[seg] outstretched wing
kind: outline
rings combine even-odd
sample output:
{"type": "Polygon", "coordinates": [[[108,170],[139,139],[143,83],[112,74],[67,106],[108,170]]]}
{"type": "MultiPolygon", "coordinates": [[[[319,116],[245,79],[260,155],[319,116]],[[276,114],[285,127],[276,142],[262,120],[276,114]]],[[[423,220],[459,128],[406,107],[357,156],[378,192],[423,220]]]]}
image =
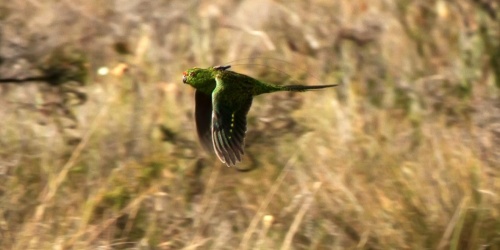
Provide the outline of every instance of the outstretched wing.
{"type": "Polygon", "coordinates": [[[211,127],[212,113],[212,97],[200,91],[196,90],[195,93],[195,116],[197,132],[199,140],[203,147],[207,152],[213,153],[214,151],[212,139],[211,127]]]}
{"type": "Polygon", "coordinates": [[[244,148],[246,128],[247,124],[246,117],[252,103],[252,99],[251,97],[229,103],[227,102],[228,98],[224,98],[224,93],[218,88],[216,88],[213,93],[212,132],[212,140],[216,154],[222,162],[229,166],[234,166],[237,162],[241,161],[241,158],[244,153],[244,148]]]}

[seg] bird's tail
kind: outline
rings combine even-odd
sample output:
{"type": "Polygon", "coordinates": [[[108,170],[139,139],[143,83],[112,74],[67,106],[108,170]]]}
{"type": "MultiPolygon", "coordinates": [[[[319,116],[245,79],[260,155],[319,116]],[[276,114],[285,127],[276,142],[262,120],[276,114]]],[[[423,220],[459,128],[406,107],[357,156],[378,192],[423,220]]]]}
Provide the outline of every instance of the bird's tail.
{"type": "Polygon", "coordinates": [[[338,84],[332,84],[330,85],[313,85],[309,86],[303,85],[290,85],[282,86],[283,88],[283,90],[297,92],[302,92],[310,90],[321,89],[333,87],[338,86],[338,84]]]}

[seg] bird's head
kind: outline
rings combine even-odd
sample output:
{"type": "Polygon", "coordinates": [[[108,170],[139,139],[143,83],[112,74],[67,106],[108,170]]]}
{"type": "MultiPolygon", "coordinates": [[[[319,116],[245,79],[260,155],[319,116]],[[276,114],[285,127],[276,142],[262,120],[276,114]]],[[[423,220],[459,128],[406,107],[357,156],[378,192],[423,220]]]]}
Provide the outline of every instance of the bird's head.
{"type": "Polygon", "coordinates": [[[183,83],[190,85],[196,89],[207,93],[211,93],[215,87],[216,83],[214,74],[215,72],[213,68],[209,68],[205,69],[196,67],[186,70],[188,71],[183,72],[183,77],[182,79],[183,83]]]}

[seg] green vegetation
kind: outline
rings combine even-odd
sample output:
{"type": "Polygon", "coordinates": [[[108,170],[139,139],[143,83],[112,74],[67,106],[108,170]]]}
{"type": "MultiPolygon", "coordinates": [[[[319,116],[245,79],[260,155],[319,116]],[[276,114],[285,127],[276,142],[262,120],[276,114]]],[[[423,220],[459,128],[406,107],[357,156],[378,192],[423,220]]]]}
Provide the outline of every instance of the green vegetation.
{"type": "Polygon", "coordinates": [[[500,3],[484,0],[379,1],[271,1],[267,0],[199,1],[4,1],[0,3],[0,131],[0,249],[500,249],[500,29],[500,3]],[[249,115],[245,154],[239,170],[252,169],[242,173],[205,154],[198,145],[193,117],[194,108],[193,89],[182,83],[182,72],[194,66],[205,67],[230,63],[233,70],[277,84],[343,84],[335,89],[298,94],[284,93],[256,97],[249,115]]]}

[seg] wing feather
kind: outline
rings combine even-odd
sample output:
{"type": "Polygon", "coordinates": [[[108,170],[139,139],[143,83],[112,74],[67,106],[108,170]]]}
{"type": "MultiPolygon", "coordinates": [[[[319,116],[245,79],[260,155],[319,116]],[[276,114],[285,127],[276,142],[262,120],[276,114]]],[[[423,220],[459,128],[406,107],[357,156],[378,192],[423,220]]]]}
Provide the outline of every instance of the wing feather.
{"type": "Polygon", "coordinates": [[[247,128],[247,124],[246,117],[252,103],[252,98],[244,99],[235,103],[228,103],[224,96],[224,92],[217,88],[213,92],[212,111],[212,139],[216,154],[221,161],[229,166],[233,166],[238,162],[240,162],[244,153],[245,135],[247,128]]]}
{"type": "Polygon", "coordinates": [[[215,151],[213,146],[211,129],[212,115],[212,97],[200,91],[196,90],[195,93],[195,117],[197,133],[200,142],[202,146],[207,152],[212,153],[215,151]]]}

